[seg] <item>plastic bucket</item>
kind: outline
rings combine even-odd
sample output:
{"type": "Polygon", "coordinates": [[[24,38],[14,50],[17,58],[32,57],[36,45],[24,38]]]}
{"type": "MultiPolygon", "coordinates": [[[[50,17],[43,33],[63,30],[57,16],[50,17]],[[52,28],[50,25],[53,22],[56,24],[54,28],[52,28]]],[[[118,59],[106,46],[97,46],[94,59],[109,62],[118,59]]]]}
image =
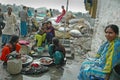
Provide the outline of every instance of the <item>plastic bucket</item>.
{"type": "Polygon", "coordinates": [[[37,51],[40,53],[43,53],[44,49],[43,47],[38,47],[37,51]]]}
{"type": "Polygon", "coordinates": [[[119,64],[114,67],[109,80],[120,80],[120,64],[119,64]]]}

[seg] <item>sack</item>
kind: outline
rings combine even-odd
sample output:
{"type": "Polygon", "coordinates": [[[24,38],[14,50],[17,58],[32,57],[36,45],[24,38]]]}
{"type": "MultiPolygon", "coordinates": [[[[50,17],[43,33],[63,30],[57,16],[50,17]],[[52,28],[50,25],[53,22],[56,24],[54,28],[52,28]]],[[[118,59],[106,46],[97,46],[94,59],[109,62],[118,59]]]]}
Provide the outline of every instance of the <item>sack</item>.
{"type": "Polygon", "coordinates": [[[22,68],[22,63],[21,59],[11,59],[13,60],[8,60],[7,63],[7,71],[11,74],[17,74],[21,72],[22,68]]]}
{"type": "Polygon", "coordinates": [[[61,32],[69,31],[70,29],[69,28],[61,27],[57,30],[61,32]]]}
{"type": "Polygon", "coordinates": [[[76,29],[72,30],[69,32],[71,36],[76,37],[78,37],[82,35],[80,31],[78,30],[74,30],[76,29]]]}

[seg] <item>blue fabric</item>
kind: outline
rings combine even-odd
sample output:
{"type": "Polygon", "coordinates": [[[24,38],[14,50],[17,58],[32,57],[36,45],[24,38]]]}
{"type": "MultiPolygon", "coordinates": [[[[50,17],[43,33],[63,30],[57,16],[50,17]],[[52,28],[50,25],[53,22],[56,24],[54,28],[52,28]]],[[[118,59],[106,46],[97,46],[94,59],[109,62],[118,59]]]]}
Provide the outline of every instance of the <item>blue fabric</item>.
{"type": "Polygon", "coordinates": [[[97,55],[99,55],[99,57],[93,58],[87,58],[81,65],[80,72],[78,76],[78,80],[93,80],[95,79],[98,78],[98,80],[104,80],[104,79],[106,75],[106,73],[110,73],[109,69],[110,70],[112,70],[113,67],[117,64],[120,59],[120,39],[118,38],[117,37],[114,41],[110,42],[108,42],[108,41],[103,44],[99,49],[97,55]],[[107,67],[107,71],[106,69],[107,67]],[[91,78],[95,78],[93,79],[91,78]]]}
{"type": "Polygon", "coordinates": [[[105,80],[102,78],[96,77],[92,75],[90,75],[90,80],[105,80]]]}
{"type": "Polygon", "coordinates": [[[11,35],[2,34],[2,43],[8,43],[11,37],[11,35]]]}
{"type": "Polygon", "coordinates": [[[26,36],[28,31],[27,28],[27,23],[25,21],[21,21],[21,26],[20,27],[21,31],[21,35],[24,36],[26,36]]]}
{"type": "Polygon", "coordinates": [[[32,17],[32,13],[28,8],[28,16],[31,17],[32,17]]]}
{"type": "Polygon", "coordinates": [[[49,32],[47,33],[46,34],[46,38],[48,43],[51,42],[52,42],[52,38],[55,36],[50,32],[49,32]]]}

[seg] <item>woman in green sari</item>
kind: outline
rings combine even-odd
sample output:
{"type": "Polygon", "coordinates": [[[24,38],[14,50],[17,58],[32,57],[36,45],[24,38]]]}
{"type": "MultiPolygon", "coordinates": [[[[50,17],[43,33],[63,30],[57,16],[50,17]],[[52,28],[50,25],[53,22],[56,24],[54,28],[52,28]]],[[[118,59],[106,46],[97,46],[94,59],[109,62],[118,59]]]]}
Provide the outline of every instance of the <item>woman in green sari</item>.
{"type": "Polygon", "coordinates": [[[58,40],[55,36],[52,40],[52,44],[50,44],[48,49],[50,57],[53,58],[53,59],[56,65],[57,64],[58,66],[58,64],[62,64],[64,62],[65,54],[66,52],[64,47],[59,43],[59,38],[58,40]]]}
{"type": "Polygon", "coordinates": [[[78,78],[78,80],[109,80],[109,76],[113,68],[118,62],[120,59],[120,38],[118,38],[119,33],[119,29],[117,25],[111,24],[113,25],[109,25],[105,28],[104,33],[105,31],[105,36],[107,40],[103,45],[102,44],[98,51],[95,58],[91,58],[87,59],[83,62],[81,66],[80,71],[78,78]]]}

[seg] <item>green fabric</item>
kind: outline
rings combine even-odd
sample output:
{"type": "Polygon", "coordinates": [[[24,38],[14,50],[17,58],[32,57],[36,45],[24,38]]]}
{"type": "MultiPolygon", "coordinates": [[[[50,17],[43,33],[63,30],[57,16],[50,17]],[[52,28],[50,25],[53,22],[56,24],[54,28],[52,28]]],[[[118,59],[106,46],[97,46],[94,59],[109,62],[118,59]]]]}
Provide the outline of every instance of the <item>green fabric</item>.
{"type": "Polygon", "coordinates": [[[46,37],[46,33],[45,32],[42,36],[42,41],[45,41],[46,37]]]}
{"type": "Polygon", "coordinates": [[[53,55],[54,60],[55,64],[60,64],[64,58],[63,53],[59,51],[56,51],[53,55]]]}
{"type": "Polygon", "coordinates": [[[51,58],[53,58],[53,44],[50,44],[48,48],[48,51],[51,58]]]}
{"type": "Polygon", "coordinates": [[[46,33],[45,33],[42,35],[36,34],[35,36],[35,40],[37,40],[37,47],[40,47],[41,46],[43,41],[45,41],[46,37],[46,33]]]}

